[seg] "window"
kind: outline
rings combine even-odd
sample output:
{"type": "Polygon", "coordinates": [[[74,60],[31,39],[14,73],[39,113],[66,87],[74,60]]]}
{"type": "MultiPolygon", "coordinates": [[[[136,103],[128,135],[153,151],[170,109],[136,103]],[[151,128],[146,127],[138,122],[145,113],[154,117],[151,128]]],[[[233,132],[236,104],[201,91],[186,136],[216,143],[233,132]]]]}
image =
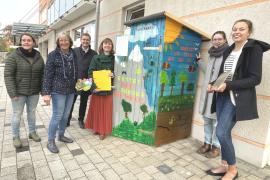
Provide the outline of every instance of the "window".
{"type": "Polygon", "coordinates": [[[141,17],[143,17],[144,16],[145,6],[144,4],[140,4],[140,5],[135,6],[137,7],[132,7],[126,10],[126,19],[124,20],[128,21],[141,17]]]}
{"type": "Polygon", "coordinates": [[[79,47],[80,45],[80,38],[82,33],[86,33],[86,32],[90,34],[91,38],[91,43],[90,43],[92,48],[94,47],[95,39],[95,22],[91,22],[91,23],[85,25],[76,29],[75,28],[74,37],[74,45],[75,47],[79,47]]]}

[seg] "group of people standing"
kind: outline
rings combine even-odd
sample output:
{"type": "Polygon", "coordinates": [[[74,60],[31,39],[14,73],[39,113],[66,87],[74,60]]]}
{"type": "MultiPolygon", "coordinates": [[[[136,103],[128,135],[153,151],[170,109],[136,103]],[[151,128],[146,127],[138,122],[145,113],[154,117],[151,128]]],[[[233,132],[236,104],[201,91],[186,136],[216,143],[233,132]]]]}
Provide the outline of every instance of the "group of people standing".
{"type": "Polygon", "coordinates": [[[58,131],[58,141],[72,144],[73,140],[69,137],[65,136],[65,129],[69,126],[72,115],[73,107],[78,95],[80,95],[79,119],[79,128],[90,128],[94,130],[94,133],[99,135],[102,141],[107,135],[111,133],[112,127],[112,91],[101,91],[96,88],[94,80],[90,90],[77,92],[75,86],[77,81],[92,78],[93,71],[104,70],[111,70],[112,73],[107,76],[113,79],[114,61],[113,43],[111,39],[107,38],[102,41],[99,48],[99,54],[92,50],[90,45],[91,37],[88,33],[83,33],[81,37],[81,46],[73,49],[73,42],[70,36],[64,33],[59,35],[56,41],[56,49],[49,53],[45,66],[43,59],[38,51],[34,49],[36,44],[35,39],[30,33],[23,33],[20,39],[20,47],[15,50],[12,54],[7,57],[5,66],[4,77],[7,91],[11,99],[13,112],[11,121],[13,137],[13,143],[16,148],[22,148],[22,143],[20,137],[20,123],[25,104],[27,109],[27,117],[29,129],[29,138],[37,142],[42,141],[36,131],[36,110],[39,99],[39,94],[41,94],[44,101],[48,106],[52,101],[52,115],[48,129],[48,140],[47,147],[50,152],[54,153],[58,153],[60,149],[56,146],[55,139],[58,131]],[[92,92],[92,100],[91,100],[86,121],[86,125],[83,124],[87,106],[88,98],[92,92]]]}
{"type": "Polygon", "coordinates": [[[221,180],[230,180],[238,178],[238,172],[236,164],[235,150],[232,141],[231,132],[237,121],[250,120],[258,118],[258,116],[255,87],[260,84],[262,76],[262,62],[263,52],[270,50],[270,45],[264,42],[250,38],[253,31],[253,25],[251,21],[246,19],[239,19],[233,25],[231,35],[233,42],[231,46],[228,45],[225,32],[221,31],[215,32],[212,36],[212,46],[209,50],[209,60],[207,66],[198,54],[197,56],[197,62],[205,74],[202,88],[199,111],[202,115],[204,120],[204,144],[199,148],[197,152],[204,155],[209,158],[213,158],[219,156],[221,150],[221,165],[216,168],[210,169],[205,172],[209,175],[216,176],[222,176],[221,180]],[[225,73],[226,81],[215,84],[215,81],[225,73]]]}
{"type": "MultiPolygon", "coordinates": [[[[75,85],[78,79],[82,80],[93,77],[93,72],[99,70],[111,70],[110,78],[113,78],[114,64],[114,51],[112,39],[107,38],[101,42],[98,55],[90,46],[91,36],[86,33],[82,34],[80,47],[72,49],[73,42],[69,35],[65,34],[61,34],[56,40],[57,47],[49,55],[45,66],[42,58],[39,52],[34,49],[35,44],[35,40],[31,34],[26,33],[21,36],[20,42],[22,46],[18,48],[6,59],[5,74],[5,80],[7,91],[10,96],[13,110],[12,121],[13,145],[18,148],[22,146],[19,133],[20,120],[25,103],[27,107],[27,117],[29,129],[29,138],[37,142],[41,140],[37,134],[35,124],[36,120],[35,113],[39,98],[39,93],[41,92],[44,102],[49,105],[52,100],[52,115],[48,130],[48,143],[47,148],[54,153],[58,153],[59,151],[55,143],[56,134],[58,130],[58,140],[67,143],[73,143],[72,139],[64,135],[66,127],[70,125],[70,120],[72,116],[73,107],[78,95],[80,95],[79,119],[79,124],[80,128],[88,128],[93,129],[95,134],[100,134],[100,139],[104,139],[112,131],[112,108],[113,104],[112,91],[99,91],[94,82],[89,91],[76,92],[75,85]],[[88,98],[92,94],[85,125],[84,120],[88,98]]],[[[204,122],[204,132],[205,138],[203,146],[199,148],[197,152],[201,154],[206,154],[206,157],[211,158],[217,157],[221,153],[221,166],[208,170],[207,174],[215,176],[223,176],[222,180],[229,180],[238,178],[234,147],[232,142],[231,131],[237,121],[256,119],[258,117],[255,86],[260,85],[262,74],[262,57],[264,52],[270,49],[270,45],[264,42],[250,38],[253,31],[253,26],[251,21],[244,19],[236,21],[233,25],[231,35],[233,42],[231,46],[228,45],[226,34],[222,31],[215,32],[212,36],[212,46],[209,50],[209,60],[207,65],[197,54],[197,62],[205,74],[205,78],[203,83],[199,111],[203,116],[204,122]],[[215,81],[223,72],[230,72],[225,82],[215,86],[215,81]]]]}

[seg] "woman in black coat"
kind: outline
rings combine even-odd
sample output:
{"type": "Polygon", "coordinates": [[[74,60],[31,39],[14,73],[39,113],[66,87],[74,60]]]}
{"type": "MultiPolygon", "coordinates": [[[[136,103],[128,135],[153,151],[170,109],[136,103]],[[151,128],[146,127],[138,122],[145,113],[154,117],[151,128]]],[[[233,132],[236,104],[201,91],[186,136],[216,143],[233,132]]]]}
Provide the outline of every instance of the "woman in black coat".
{"type": "Polygon", "coordinates": [[[227,180],[236,179],[238,176],[234,147],[232,143],[231,131],[237,121],[254,119],[258,117],[255,86],[260,85],[262,74],[262,57],[264,52],[270,49],[270,45],[264,42],[252,39],[249,38],[252,32],[253,26],[251,21],[244,19],[242,19],[235,22],[232,29],[232,37],[234,44],[225,51],[223,55],[223,61],[220,70],[220,74],[224,72],[230,72],[225,82],[217,86],[213,85],[209,85],[208,90],[210,92],[215,92],[216,95],[214,96],[212,106],[212,112],[216,111],[218,124],[217,125],[217,136],[221,144],[222,162],[221,166],[207,171],[208,174],[216,176],[223,176],[222,179],[227,180]]]}

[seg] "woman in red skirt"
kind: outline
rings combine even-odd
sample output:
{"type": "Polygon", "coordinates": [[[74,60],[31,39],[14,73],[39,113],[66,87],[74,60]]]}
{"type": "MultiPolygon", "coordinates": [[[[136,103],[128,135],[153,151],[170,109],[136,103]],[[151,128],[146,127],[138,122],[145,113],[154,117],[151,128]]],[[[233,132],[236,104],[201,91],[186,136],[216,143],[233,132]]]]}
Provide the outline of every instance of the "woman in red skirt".
{"type": "MultiPolygon", "coordinates": [[[[93,83],[91,89],[93,93],[91,99],[87,117],[85,125],[85,128],[93,129],[94,133],[100,135],[100,139],[103,140],[107,135],[111,134],[112,128],[112,118],[113,102],[113,98],[112,91],[99,91],[93,79],[93,83]]],[[[106,70],[111,70],[112,73],[109,76],[113,79],[114,63],[115,58],[114,56],[113,43],[111,39],[107,38],[100,43],[99,49],[99,55],[94,56],[90,64],[89,69],[89,77],[92,78],[93,76],[93,71],[106,70]]]]}

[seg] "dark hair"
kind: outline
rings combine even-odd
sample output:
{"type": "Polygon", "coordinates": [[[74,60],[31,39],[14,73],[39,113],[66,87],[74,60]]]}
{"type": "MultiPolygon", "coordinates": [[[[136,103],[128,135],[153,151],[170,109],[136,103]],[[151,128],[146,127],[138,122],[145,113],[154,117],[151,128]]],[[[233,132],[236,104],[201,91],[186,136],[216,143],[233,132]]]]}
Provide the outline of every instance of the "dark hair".
{"type": "Polygon", "coordinates": [[[82,33],[81,38],[84,36],[88,36],[90,40],[91,38],[90,34],[86,32],[87,33],[82,33]]]}
{"type": "Polygon", "coordinates": [[[213,40],[214,36],[217,34],[218,34],[222,35],[225,40],[225,43],[228,43],[226,35],[227,34],[223,31],[217,31],[214,33],[213,34],[211,39],[213,40]]]}
{"type": "Polygon", "coordinates": [[[110,55],[113,55],[115,53],[114,50],[114,46],[112,40],[109,38],[105,38],[101,43],[99,47],[99,54],[104,54],[103,45],[105,43],[111,43],[112,45],[112,49],[110,53],[110,55]]]}
{"type": "Polygon", "coordinates": [[[243,22],[247,24],[249,31],[249,33],[252,33],[253,31],[253,24],[250,20],[246,19],[242,19],[235,21],[233,25],[233,27],[236,23],[243,22]]]}
{"type": "Polygon", "coordinates": [[[60,47],[60,41],[59,43],[60,38],[64,36],[67,37],[70,43],[70,47],[69,47],[70,49],[73,45],[73,41],[69,35],[65,33],[61,33],[58,37],[56,41],[56,44],[59,49],[60,47]]]}
{"type": "Polygon", "coordinates": [[[25,36],[31,37],[31,38],[33,42],[35,47],[37,45],[36,42],[36,41],[33,35],[29,33],[25,32],[26,33],[21,34],[19,41],[19,46],[21,46],[22,37],[25,36]]]}

